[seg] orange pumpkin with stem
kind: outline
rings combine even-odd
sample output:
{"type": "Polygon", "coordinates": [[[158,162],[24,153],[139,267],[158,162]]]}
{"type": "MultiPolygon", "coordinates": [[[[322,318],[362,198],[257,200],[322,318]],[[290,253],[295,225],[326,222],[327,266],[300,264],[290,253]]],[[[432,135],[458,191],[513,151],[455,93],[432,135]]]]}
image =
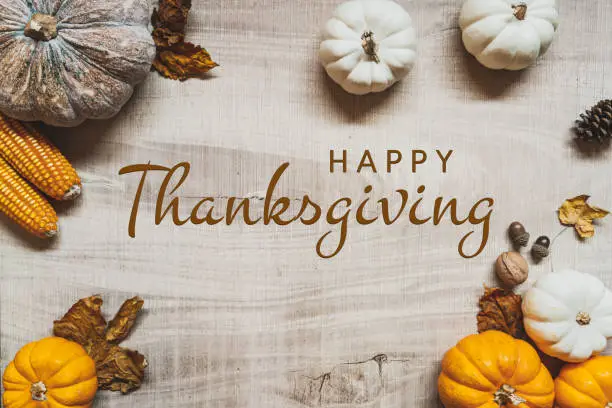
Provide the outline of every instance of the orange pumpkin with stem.
{"type": "Polygon", "coordinates": [[[612,408],[612,356],[599,356],[578,364],[568,364],[564,366],[559,375],[555,380],[556,398],[556,407],[561,408],[612,408]]]}
{"type": "Polygon", "coordinates": [[[537,408],[552,408],[554,400],[554,384],[553,379],[534,348],[526,342],[497,331],[488,331],[481,334],[471,335],[465,338],[447,352],[442,362],[442,370],[438,382],[439,397],[446,408],[498,408],[502,407],[537,408]]]}
{"type": "Polygon", "coordinates": [[[26,345],[16,354],[15,358],[7,367],[3,376],[3,385],[5,390],[2,401],[5,408],[90,408],[94,399],[98,387],[95,364],[82,347],[76,343],[57,337],[50,337],[26,345]]]}

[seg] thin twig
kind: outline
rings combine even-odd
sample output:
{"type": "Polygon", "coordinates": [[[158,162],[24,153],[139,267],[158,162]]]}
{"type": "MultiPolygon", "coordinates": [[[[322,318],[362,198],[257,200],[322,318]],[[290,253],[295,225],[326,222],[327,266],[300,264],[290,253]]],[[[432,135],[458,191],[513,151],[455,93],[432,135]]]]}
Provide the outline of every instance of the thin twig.
{"type": "MultiPolygon", "coordinates": [[[[564,227],[560,232],[555,235],[551,241],[551,245],[550,243],[551,251],[557,239],[565,232],[572,227],[564,227]]],[[[554,253],[551,257],[550,266],[551,264],[551,273],[554,273],[554,253]]]]}

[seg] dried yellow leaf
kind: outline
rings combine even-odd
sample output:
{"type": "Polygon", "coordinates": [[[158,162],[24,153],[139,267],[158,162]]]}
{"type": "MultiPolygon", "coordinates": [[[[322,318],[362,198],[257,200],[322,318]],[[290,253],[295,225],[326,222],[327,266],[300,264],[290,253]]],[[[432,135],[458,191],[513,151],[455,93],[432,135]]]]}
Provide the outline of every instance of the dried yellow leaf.
{"type": "Polygon", "coordinates": [[[592,220],[603,218],[609,214],[609,212],[600,208],[591,206],[587,202],[589,195],[579,195],[579,196],[566,200],[559,209],[558,214],[560,222],[565,225],[574,227],[578,234],[582,238],[588,238],[594,236],[595,230],[592,220]]]}

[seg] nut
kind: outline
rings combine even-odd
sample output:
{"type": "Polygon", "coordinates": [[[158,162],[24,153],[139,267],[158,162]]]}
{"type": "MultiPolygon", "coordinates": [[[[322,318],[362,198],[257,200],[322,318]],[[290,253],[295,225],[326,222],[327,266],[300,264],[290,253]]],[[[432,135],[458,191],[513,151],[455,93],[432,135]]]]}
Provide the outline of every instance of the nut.
{"type": "Polygon", "coordinates": [[[544,258],[549,255],[550,239],[546,236],[539,236],[532,247],[531,252],[532,250],[532,255],[536,258],[544,258]]]}
{"type": "Polygon", "coordinates": [[[529,241],[530,235],[525,229],[523,225],[519,222],[516,221],[509,225],[508,232],[510,237],[513,243],[518,246],[525,247],[527,246],[529,241]]]}
{"type": "Polygon", "coordinates": [[[528,266],[527,262],[519,252],[503,252],[497,259],[495,267],[496,273],[500,280],[507,286],[512,287],[520,284],[526,281],[528,277],[528,266]]]}

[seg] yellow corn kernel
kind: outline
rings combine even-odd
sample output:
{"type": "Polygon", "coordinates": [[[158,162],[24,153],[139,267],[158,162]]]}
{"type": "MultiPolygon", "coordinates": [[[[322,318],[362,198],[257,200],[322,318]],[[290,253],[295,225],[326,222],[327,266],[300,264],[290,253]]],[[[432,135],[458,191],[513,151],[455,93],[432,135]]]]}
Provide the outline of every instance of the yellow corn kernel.
{"type": "Polygon", "coordinates": [[[25,178],[51,198],[58,200],[70,200],[79,196],[81,192],[81,181],[75,170],[57,148],[45,137],[33,128],[27,127],[17,120],[7,117],[0,113],[0,155],[9,163],[25,178]]]}
{"type": "Polygon", "coordinates": [[[54,236],[58,233],[58,218],[55,211],[48,201],[23,179],[4,159],[0,158],[0,211],[4,212],[6,215],[29,232],[41,238],[50,238],[54,236]]]}

